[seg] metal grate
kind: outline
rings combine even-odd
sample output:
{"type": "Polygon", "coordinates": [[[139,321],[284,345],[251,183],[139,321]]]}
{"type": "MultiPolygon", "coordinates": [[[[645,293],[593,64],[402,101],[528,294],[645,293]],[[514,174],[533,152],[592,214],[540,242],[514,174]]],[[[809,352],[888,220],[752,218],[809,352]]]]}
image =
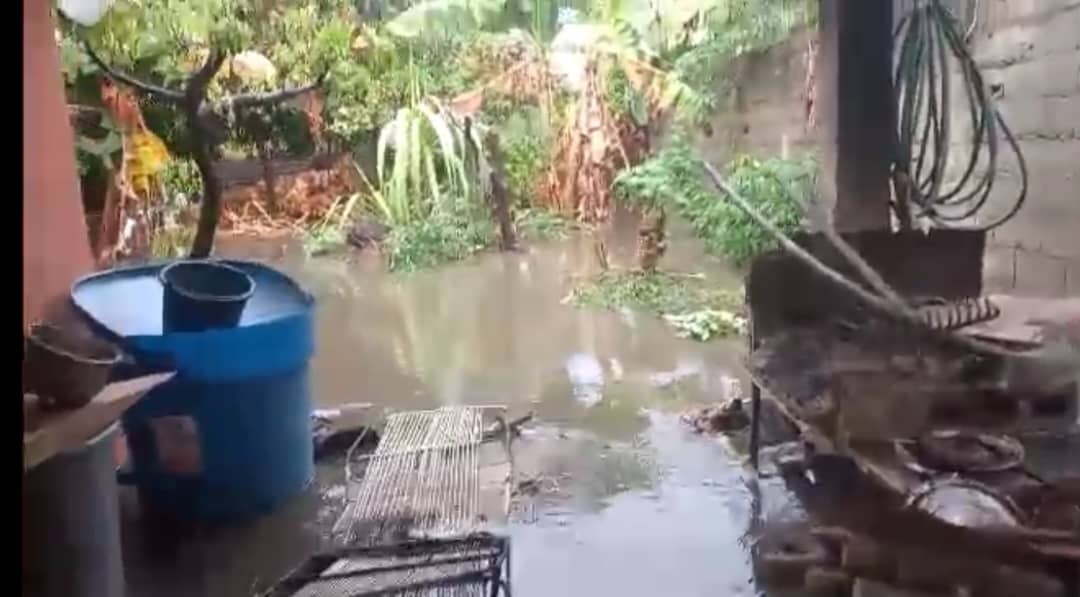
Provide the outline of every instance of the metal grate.
{"type": "Polygon", "coordinates": [[[366,465],[363,477],[334,529],[337,536],[345,535],[345,545],[370,545],[406,539],[412,534],[431,537],[465,534],[476,530],[482,521],[479,512],[479,449],[483,432],[481,407],[464,406],[393,414],[388,419],[382,438],[373,454],[360,459],[366,465]]]}
{"type": "Polygon", "coordinates": [[[478,533],[455,539],[425,540],[371,547],[347,548],[314,556],[266,592],[262,597],[373,597],[377,596],[426,597],[495,597],[509,594],[509,545],[507,539],[487,533],[478,533]]]}

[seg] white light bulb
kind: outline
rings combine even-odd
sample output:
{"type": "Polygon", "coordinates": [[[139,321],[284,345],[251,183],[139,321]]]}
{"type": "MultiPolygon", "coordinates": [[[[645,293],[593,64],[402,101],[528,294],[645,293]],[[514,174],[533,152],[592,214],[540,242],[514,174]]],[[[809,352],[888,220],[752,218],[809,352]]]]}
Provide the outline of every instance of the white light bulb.
{"type": "Polygon", "coordinates": [[[97,23],[104,15],[112,4],[114,0],[59,0],[58,4],[60,11],[69,18],[79,24],[85,26],[91,26],[97,23]]]}

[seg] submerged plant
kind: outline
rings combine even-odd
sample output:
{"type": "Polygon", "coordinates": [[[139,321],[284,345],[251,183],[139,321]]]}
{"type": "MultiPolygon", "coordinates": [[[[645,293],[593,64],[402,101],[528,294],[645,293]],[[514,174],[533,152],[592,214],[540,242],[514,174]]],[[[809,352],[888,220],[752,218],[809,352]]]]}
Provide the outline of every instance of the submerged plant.
{"type": "Polygon", "coordinates": [[[701,341],[706,341],[716,337],[723,337],[739,335],[746,332],[746,318],[734,311],[710,308],[681,314],[667,314],[662,317],[676,330],[677,335],[701,341]]]}
{"type": "Polygon", "coordinates": [[[393,227],[383,246],[391,271],[409,272],[463,259],[493,245],[495,241],[495,227],[488,215],[479,209],[463,206],[453,210],[436,212],[431,216],[393,227]]]}
{"type": "Polygon", "coordinates": [[[703,341],[719,336],[739,333],[742,328],[740,311],[741,297],[736,293],[709,288],[701,277],[658,271],[643,272],[610,270],[601,273],[574,289],[569,298],[571,303],[581,307],[638,310],[661,316],[681,334],[703,341]]]}

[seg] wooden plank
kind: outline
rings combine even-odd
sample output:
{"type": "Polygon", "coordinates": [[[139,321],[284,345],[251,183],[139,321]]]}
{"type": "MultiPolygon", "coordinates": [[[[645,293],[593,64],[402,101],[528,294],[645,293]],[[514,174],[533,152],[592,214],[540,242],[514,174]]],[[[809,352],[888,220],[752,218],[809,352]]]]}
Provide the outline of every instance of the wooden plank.
{"type": "Polygon", "coordinates": [[[119,418],[125,410],[135,403],[147,392],[171,379],[175,373],[169,372],[140,377],[108,385],[84,407],[69,411],[50,411],[42,409],[36,396],[24,396],[24,435],[23,439],[24,473],[43,462],[58,454],[79,449],[89,440],[119,418]]]}

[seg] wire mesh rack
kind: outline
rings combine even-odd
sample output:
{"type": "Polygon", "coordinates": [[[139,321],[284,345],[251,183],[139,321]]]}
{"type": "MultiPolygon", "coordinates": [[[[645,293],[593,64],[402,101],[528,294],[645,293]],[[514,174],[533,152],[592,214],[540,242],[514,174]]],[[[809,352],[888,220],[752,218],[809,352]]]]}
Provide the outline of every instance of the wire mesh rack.
{"type": "Polygon", "coordinates": [[[333,531],[347,546],[372,545],[416,537],[458,536],[480,530],[481,523],[479,478],[480,446],[483,440],[483,414],[487,407],[456,406],[424,411],[401,412],[389,416],[381,439],[373,454],[347,459],[347,481],[350,487],[348,502],[333,531]],[[352,466],[362,470],[361,479],[354,480],[352,466]]]}
{"type": "Polygon", "coordinates": [[[509,597],[510,553],[508,539],[485,531],[456,538],[417,540],[377,546],[343,548],[315,555],[264,593],[262,597],[509,597]]]}

